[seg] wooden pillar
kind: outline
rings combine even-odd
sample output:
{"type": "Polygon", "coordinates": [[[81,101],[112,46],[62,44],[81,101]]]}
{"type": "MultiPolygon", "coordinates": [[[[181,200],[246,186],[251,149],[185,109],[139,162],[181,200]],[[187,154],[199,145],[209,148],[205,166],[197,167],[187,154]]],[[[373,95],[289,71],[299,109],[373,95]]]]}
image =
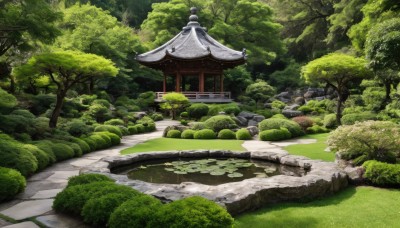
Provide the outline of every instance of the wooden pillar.
{"type": "Polygon", "coordinates": [[[221,72],[220,77],[220,92],[224,92],[224,86],[223,79],[223,75],[221,72]]]}
{"type": "Polygon", "coordinates": [[[167,78],[165,77],[167,77],[165,73],[164,74],[163,88],[163,92],[166,93],[167,87],[167,78]]]}
{"type": "Polygon", "coordinates": [[[199,74],[199,92],[204,92],[204,73],[202,70],[199,74]]]}
{"type": "Polygon", "coordinates": [[[213,75],[213,91],[215,94],[216,90],[216,75],[213,75]]]}
{"type": "Polygon", "coordinates": [[[178,72],[176,74],[176,86],[175,91],[177,92],[181,92],[181,88],[180,90],[181,84],[181,74],[182,73],[178,72]]]}

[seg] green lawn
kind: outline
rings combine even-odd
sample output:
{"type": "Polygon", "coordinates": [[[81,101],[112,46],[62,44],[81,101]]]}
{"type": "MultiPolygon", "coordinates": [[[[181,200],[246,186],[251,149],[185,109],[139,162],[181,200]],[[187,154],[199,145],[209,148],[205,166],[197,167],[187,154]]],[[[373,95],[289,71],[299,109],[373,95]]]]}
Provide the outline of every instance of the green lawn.
{"type": "Polygon", "coordinates": [[[245,149],[240,145],[244,142],[241,140],[201,140],[181,139],[161,138],[157,138],[159,139],[150,140],[127,149],[122,150],[120,154],[128,154],[140,152],[159,151],[184,150],[210,149],[219,149],[237,151],[245,151],[245,149]]]}
{"type": "Polygon", "coordinates": [[[257,211],[245,214],[235,219],[235,227],[251,228],[282,227],[342,227],[400,227],[400,221],[400,190],[395,190],[381,189],[370,187],[351,187],[335,195],[327,198],[307,203],[287,203],[279,204],[261,209],[257,211]]]}
{"type": "Polygon", "coordinates": [[[329,133],[325,133],[323,134],[307,135],[300,138],[307,139],[316,139],[317,141],[316,143],[308,144],[303,144],[291,145],[284,148],[286,150],[291,154],[295,155],[299,155],[311,158],[312,159],[319,159],[325,161],[334,161],[335,159],[335,154],[332,152],[326,152],[324,151],[327,147],[326,143],[325,143],[329,133]]]}

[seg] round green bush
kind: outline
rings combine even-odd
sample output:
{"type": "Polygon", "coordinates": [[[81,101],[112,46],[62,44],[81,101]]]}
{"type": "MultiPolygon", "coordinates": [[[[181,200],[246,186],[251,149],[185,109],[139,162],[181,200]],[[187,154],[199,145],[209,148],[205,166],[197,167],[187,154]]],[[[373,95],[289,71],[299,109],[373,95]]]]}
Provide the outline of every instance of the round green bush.
{"type": "Polygon", "coordinates": [[[165,137],[170,138],[181,138],[181,132],[178,130],[171,130],[167,132],[167,136],[165,137]]]}
{"type": "Polygon", "coordinates": [[[75,119],[70,122],[66,123],[65,128],[69,134],[70,133],[73,136],[78,137],[85,134],[89,133],[92,130],[90,126],[86,125],[83,121],[78,119],[75,119]]]}
{"type": "Polygon", "coordinates": [[[203,123],[205,122],[192,122],[190,123],[189,124],[190,128],[193,130],[201,130],[206,128],[205,124],[203,123]]]}
{"type": "Polygon", "coordinates": [[[156,126],[155,123],[148,123],[145,127],[144,125],[145,129],[145,132],[152,132],[156,130],[156,126]]]}
{"type": "Polygon", "coordinates": [[[0,148],[0,166],[11,168],[18,170],[22,175],[27,176],[33,174],[38,168],[38,162],[34,155],[30,152],[27,149],[23,148],[23,144],[17,143],[19,142],[13,140],[6,135],[0,133],[0,141],[1,139],[0,148]]]}
{"type": "Polygon", "coordinates": [[[121,205],[111,214],[108,225],[110,228],[131,227],[171,227],[169,226],[151,226],[149,221],[158,220],[159,218],[155,216],[167,216],[165,215],[156,215],[158,210],[162,209],[162,203],[157,199],[151,196],[147,195],[141,195],[125,202],[121,205]]]}
{"type": "Polygon", "coordinates": [[[94,132],[93,135],[97,135],[101,137],[105,142],[105,147],[102,148],[102,149],[111,147],[112,145],[111,138],[107,135],[103,133],[105,132],[94,132]]]}
{"type": "Polygon", "coordinates": [[[86,174],[80,174],[82,175],[73,176],[69,178],[67,187],[71,187],[73,186],[87,184],[95,182],[102,182],[100,181],[107,182],[114,182],[114,180],[104,175],[100,174],[97,174],[90,173],[86,174]]]}
{"type": "Polygon", "coordinates": [[[216,135],[214,131],[210,129],[204,129],[202,130],[196,131],[194,134],[194,139],[215,139],[216,137],[216,135]]]}
{"type": "Polygon", "coordinates": [[[55,153],[56,159],[57,161],[61,161],[72,158],[75,154],[73,149],[70,146],[63,143],[54,143],[51,145],[54,155],[55,153]]]}
{"type": "Polygon", "coordinates": [[[87,201],[82,210],[81,214],[85,222],[94,225],[106,225],[107,221],[108,221],[110,216],[116,208],[118,208],[121,204],[130,199],[134,198],[138,195],[133,192],[126,192],[124,193],[113,193],[102,196],[98,198],[93,198],[87,201]]]}
{"type": "Polygon", "coordinates": [[[81,157],[83,153],[80,147],[77,143],[69,142],[65,142],[65,144],[66,144],[73,149],[74,153],[74,157],[81,157]]]}
{"type": "Polygon", "coordinates": [[[180,122],[181,125],[187,126],[188,125],[188,121],[185,119],[181,119],[180,122]]]}
{"type": "Polygon", "coordinates": [[[124,121],[120,119],[111,119],[106,121],[105,120],[104,125],[114,125],[112,126],[124,125],[124,121]]]}
{"type": "Polygon", "coordinates": [[[108,142],[104,140],[100,135],[93,134],[88,137],[93,140],[95,143],[95,150],[103,149],[108,147],[107,143],[108,142]]]}
{"type": "Polygon", "coordinates": [[[137,134],[138,133],[141,134],[139,133],[144,133],[146,129],[145,128],[143,124],[137,124],[133,126],[137,127],[136,128],[137,130],[137,134]]]}
{"type": "Polygon", "coordinates": [[[26,117],[24,118],[28,118],[33,119],[37,117],[29,111],[24,109],[18,109],[13,111],[9,114],[14,115],[18,115],[26,117]]]}
{"type": "Polygon", "coordinates": [[[89,145],[90,149],[90,151],[95,151],[97,148],[96,141],[93,139],[89,137],[85,137],[87,138],[80,138],[89,145]]]}
{"type": "Polygon", "coordinates": [[[386,163],[373,160],[369,160],[371,161],[367,161],[362,165],[365,169],[364,177],[369,181],[376,185],[385,186],[391,186],[395,187],[400,186],[400,164],[388,164],[386,163]]]}
{"type": "Polygon", "coordinates": [[[310,117],[304,116],[297,116],[299,117],[295,117],[291,119],[300,125],[300,127],[304,130],[302,131],[306,131],[306,129],[313,126],[314,122],[310,117]]]}
{"type": "Polygon", "coordinates": [[[129,126],[128,129],[130,135],[133,135],[138,133],[137,127],[135,126],[129,126]]]}
{"type": "Polygon", "coordinates": [[[259,136],[260,140],[265,141],[278,141],[288,139],[292,138],[291,137],[291,133],[286,128],[282,128],[280,129],[276,129],[266,130],[259,133],[259,136]]]}
{"type": "Polygon", "coordinates": [[[218,132],[223,129],[233,129],[237,127],[236,123],[234,121],[230,116],[224,115],[216,115],[218,116],[214,116],[205,121],[204,123],[207,128],[211,129],[216,132],[218,132]]]}
{"type": "Polygon", "coordinates": [[[233,130],[228,129],[224,129],[222,130],[221,130],[218,134],[217,138],[220,139],[236,139],[236,135],[235,132],[231,131],[233,130]]]}
{"type": "Polygon", "coordinates": [[[128,135],[129,135],[129,131],[127,127],[120,125],[118,126],[117,126],[120,130],[123,136],[128,135]]]}
{"type": "Polygon", "coordinates": [[[236,139],[241,140],[251,140],[252,138],[251,134],[250,133],[246,128],[243,128],[239,130],[236,133],[236,139]]]}
{"type": "Polygon", "coordinates": [[[324,116],[323,125],[327,128],[335,128],[337,126],[336,115],[337,114],[329,114],[324,116]]]}
{"type": "Polygon", "coordinates": [[[194,137],[195,131],[190,129],[186,129],[188,130],[184,130],[181,135],[181,138],[184,139],[193,139],[194,137]]]}
{"type": "Polygon", "coordinates": [[[300,136],[305,134],[304,133],[299,124],[291,120],[285,119],[270,118],[262,121],[259,124],[259,129],[260,133],[262,131],[274,129],[279,129],[284,128],[288,129],[291,134],[292,137],[296,137],[300,136]]]}
{"type": "Polygon", "coordinates": [[[155,121],[159,121],[163,120],[163,115],[158,113],[153,113],[151,116],[151,118],[155,121]]]}
{"type": "Polygon", "coordinates": [[[25,144],[24,143],[23,148],[26,149],[34,155],[38,162],[38,170],[42,170],[48,166],[49,164],[49,157],[46,152],[45,152],[37,147],[37,146],[29,144],[25,144]]]}
{"type": "Polygon", "coordinates": [[[107,136],[111,139],[111,145],[119,145],[121,142],[121,138],[117,135],[113,133],[109,132],[101,132],[101,134],[103,134],[107,136]]]}
{"type": "Polygon", "coordinates": [[[342,124],[345,125],[351,125],[355,124],[356,121],[361,122],[369,120],[376,120],[377,116],[376,114],[369,112],[364,112],[362,113],[355,113],[344,115],[341,119],[342,124]]]}
{"type": "Polygon", "coordinates": [[[189,116],[188,113],[189,112],[182,112],[181,114],[180,112],[180,117],[183,118],[187,118],[189,116]]]}
{"type": "Polygon", "coordinates": [[[200,119],[202,117],[207,115],[209,110],[209,108],[206,104],[200,103],[196,103],[198,104],[193,104],[189,107],[186,109],[189,117],[195,119],[200,119]]]}
{"type": "Polygon", "coordinates": [[[49,159],[49,165],[55,163],[57,161],[56,158],[56,157],[52,149],[51,142],[47,140],[43,140],[39,141],[32,141],[31,143],[36,146],[41,150],[45,152],[48,155],[49,159]]]}
{"type": "Polygon", "coordinates": [[[122,137],[122,133],[120,129],[116,126],[110,125],[99,125],[101,126],[97,126],[94,130],[96,132],[101,132],[106,131],[116,134],[120,137],[122,137]]]}
{"type": "Polygon", "coordinates": [[[287,119],[283,114],[279,113],[277,114],[273,114],[275,115],[271,116],[271,119],[287,119]]]}
{"type": "Polygon", "coordinates": [[[2,167],[0,167],[0,202],[11,199],[18,193],[23,191],[24,190],[26,186],[26,182],[25,178],[21,175],[21,173],[16,170],[8,168],[2,167]]]}
{"type": "Polygon", "coordinates": [[[198,196],[195,196],[175,201],[162,206],[156,213],[156,215],[151,221],[148,227],[232,227],[234,220],[232,217],[225,209],[214,202],[203,198],[198,196]]]}
{"type": "Polygon", "coordinates": [[[81,149],[82,153],[85,154],[90,152],[91,150],[91,149],[88,143],[87,143],[83,140],[78,138],[72,137],[68,140],[71,142],[78,144],[81,149]]]}

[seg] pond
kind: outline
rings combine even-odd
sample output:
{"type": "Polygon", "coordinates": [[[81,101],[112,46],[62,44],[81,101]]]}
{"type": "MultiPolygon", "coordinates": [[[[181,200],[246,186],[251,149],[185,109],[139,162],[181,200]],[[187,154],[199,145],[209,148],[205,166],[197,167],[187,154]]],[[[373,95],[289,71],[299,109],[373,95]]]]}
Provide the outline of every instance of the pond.
{"type": "Polygon", "coordinates": [[[232,182],[236,182],[255,177],[266,178],[277,175],[298,176],[302,176],[306,174],[305,170],[301,168],[282,165],[260,160],[242,159],[233,158],[227,159],[219,159],[207,158],[205,159],[190,159],[168,160],[156,160],[144,162],[123,167],[113,170],[114,174],[126,175],[129,179],[145,181],[150,183],[179,184],[183,182],[194,182],[209,185],[217,185],[232,182]]]}

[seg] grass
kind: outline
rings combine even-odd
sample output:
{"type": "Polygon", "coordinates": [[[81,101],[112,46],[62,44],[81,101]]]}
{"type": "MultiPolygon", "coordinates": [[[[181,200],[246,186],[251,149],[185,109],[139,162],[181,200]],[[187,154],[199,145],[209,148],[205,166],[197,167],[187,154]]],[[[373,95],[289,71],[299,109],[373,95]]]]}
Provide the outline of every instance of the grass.
{"type": "Polygon", "coordinates": [[[261,209],[255,212],[248,213],[238,217],[235,220],[235,227],[240,228],[245,228],[250,227],[254,228],[283,227],[378,227],[399,227],[400,205],[400,201],[394,199],[400,199],[400,190],[381,189],[372,187],[351,187],[333,196],[308,203],[286,203],[272,206],[261,209]]]}
{"type": "Polygon", "coordinates": [[[201,140],[183,139],[157,138],[159,139],[150,140],[145,142],[123,150],[122,149],[121,154],[128,154],[140,152],[159,151],[184,150],[210,149],[214,150],[219,149],[237,151],[245,151],[245,149],[240,145],[244,142],[241,140],[201,140]]]}
{"type": "Polygon", "coordinates": [[[335,159],[335,154],[332,152],[327,152],[323,151],[327,148],[326,142],[329,133],[323,133],[325,134],[321,134],[307,135],[300,138],[303,139],[316,139],[317,141],[316,143],[308,144],[301,144],[291,145],[284,148],[286,150],[291,154],[304,156],[313,159],[319,159],[325,161],[334,161],[335,159]]]}

